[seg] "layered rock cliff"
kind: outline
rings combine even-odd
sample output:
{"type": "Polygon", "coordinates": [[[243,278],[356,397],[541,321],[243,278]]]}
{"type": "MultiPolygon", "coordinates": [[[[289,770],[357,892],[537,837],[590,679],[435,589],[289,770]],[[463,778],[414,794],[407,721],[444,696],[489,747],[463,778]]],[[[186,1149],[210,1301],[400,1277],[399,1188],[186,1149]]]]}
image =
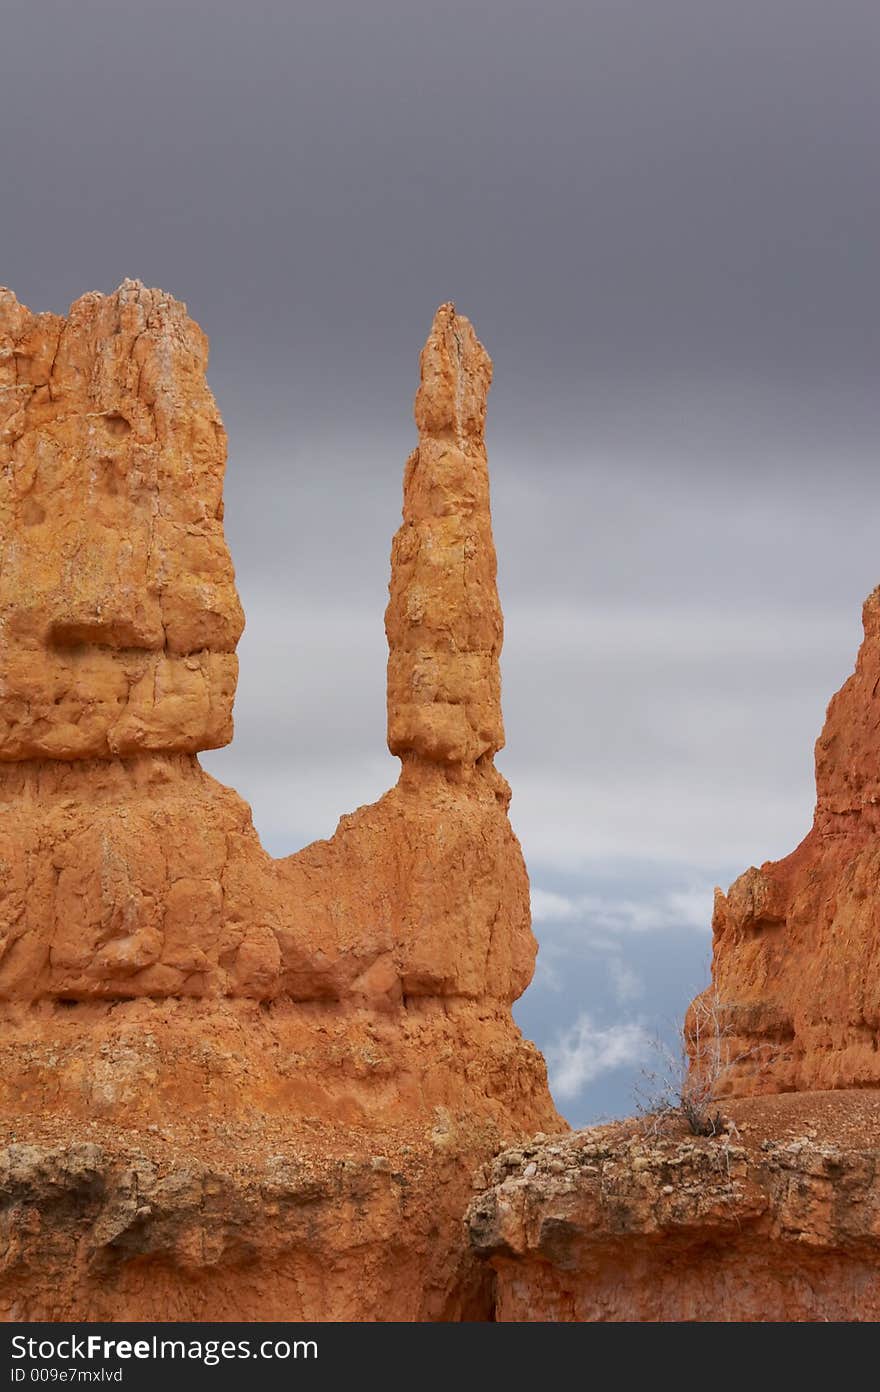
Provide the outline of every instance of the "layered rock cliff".
{"type": "Polygon", "coordinates": [[[113,296],[85,295],[65,318],[34,314],[0,291],[0,1123],[9,1145],[0,1168],[3,1196],[0,1313],[28,1319],[488,1318],[491,1283],[464,1243],[461,1222],[473,1170],[506,1138],[557,1122],[538,1050],[521,1039],[509,1009],[530,979],[534,961],[525,866],[506,814],[510,793],[491,758],[503,743],[498,666],[501,631],[483,430],[491,366],[469,323],[446,304],[438,312],[424,351],[416,411],[420,442],[406,469],[403,524],[394,542],[389,610],[388,742],[402,762],[400,782],[376,804],[342,818],[335,836],[278,861],[260,848],[246,803],[204,773],[195,754],[229,740],[241,614],[222,526],[223,428],[205,380],[206,340],[180,303],[128,281],[113,296]]]}

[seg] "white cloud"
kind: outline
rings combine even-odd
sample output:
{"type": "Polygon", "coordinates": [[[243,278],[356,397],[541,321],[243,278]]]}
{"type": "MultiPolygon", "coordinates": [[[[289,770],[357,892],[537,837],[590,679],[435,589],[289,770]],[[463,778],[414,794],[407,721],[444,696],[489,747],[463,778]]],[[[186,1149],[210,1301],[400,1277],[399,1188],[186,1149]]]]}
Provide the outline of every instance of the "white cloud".
{"type": "Polygon", "coordinates": [[[644,992],[644,984],[638,974],[625,962],[621,958],[614,956],[609,959],[608,968],[617,1000],[622,1004],[642,996],[644,992]]]}
{"type": "Polygon", "coordinates": [[[677,889],[662,890],[643,900],[610,893],[570,895],[534,888],[531,892],[532,917],[535,924],[575,924],[588,929],[592,938],[595,931],[614,934],[647,932],[685,927],[708,931],[711,923],[714,886],[707,882],[685,890],[677,889]]]}
{"type": "Polygon", "coordinates": [[[566,976],[553,965],[552,958],[553,954],[541,946],[537,957],[532,984],[533,988],[541,989],[559,994],[563,992],[566,984],[566,976]]]}
{"type": "MultiPolygon", "coordinates": [[[[790,852],[808,830],[814,797],[812,753],[827,699],[851,669],[858,638],[858,605],[806,611],[789,605],[751,607],[652,599],[650,603],[548,598],[546,606],[510,598],[502,665],[508,745],[498,763],[513,787],[512,820],[531,868],[581,873],[593,862],[625,859],[688,864],[720,877],[790,852]]],[[[368,597],[318,593],[314,600],[288,599],[252,580],[245,595],[249,622],[241,647],[241,672],[234,745],[205,759],[209,768],[252,800],[257,827],[285,850],[332,831],[338,816],[379,795],[397,778],[397,763],[385,753],[385,643],[382,629],[383,587],[373,575],[368,597]]],[[[567,921],[561,907],[554,921],[567,921]]]]}
{"type": "Polygon", "coordinates": [[[531,909],[533,922],[570,922],[582,916],[576,899],[538,888],[531,888],[531,909]]]}
{"type": "Polygon", "coordinates": [[[590,1016],[582,1012],[570,1028],[560,1033],[545,1049],[551,1088],[555,1097],[563,1101],[570,1101],[586,1086],[602,1074],[637,1062],[646,1056],[650,1046],[649,1036],[639,1023],[625,1022],[603,1028],[595,1026],[590,1016]]]}

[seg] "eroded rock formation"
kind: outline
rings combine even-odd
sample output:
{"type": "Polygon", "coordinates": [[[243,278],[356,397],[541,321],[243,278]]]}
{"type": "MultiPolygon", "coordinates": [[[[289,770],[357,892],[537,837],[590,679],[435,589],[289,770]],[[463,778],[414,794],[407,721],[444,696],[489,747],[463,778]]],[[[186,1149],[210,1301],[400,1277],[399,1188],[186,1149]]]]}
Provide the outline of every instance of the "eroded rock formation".
{"type": "Polygon", "coordinates": [[[206,382],[207,342],[201,331],[171,297],[127,281],[114,296],[86,295],[72,306],[69,317],[32,313],[0,288],[0,487],[2,688],[0,692],[0,760],[71,759],[213,748],[228,743],[237,670],[235,648],[244,623],[222,527],[222,486],[226,447],[223,426],[206,382]]]}
{"type": "Polygon", "coordinates": [[[816,749],[817,801],[812,830],[786,860],[747,870],[725,895],[716,890],[712,984],[691,1006],[686,1027],[691,1067],[682,1096],[694,1103],[693,1120],[716,1134],[697,1137],[685,1123],[685,1110],[551,1139],[542,1137],[499,1156],[468,1212],[472,1246],[496,1273],[498,1320],[878,1320],[880,1304],[880,701],[880,593],[877,589],[864,604],[864,638],[854,673],[831,701],[816,749]]]}
{"type": "Polygon", "coordinates": [[[853,674],[831,700],[815,752],[817,799],[812,828],[800,846],[784,860],[750,868],[724,894],[717,890],[713,923],[713,985],[724,1042],[725,1067],[719,1091],[740,1094],[880,1085],[880,706],[880,588],[867,597],[863,611],[864,637],[853,674]]]}
{"type": "Polygon", "coordinates": [[[418,448],[407,465],[403,525],[394,542],[389,609],[388,740],[403,762],[399,784],[374,805],[342,818],[335,836],[276,862],[261,849],[245,803],[202,771],[195,752],[229,740],[241,615],[222,527],[223,428],[205,381],[206,340],[178,302],[128,281],[113,296],[85,295],[66,318],[33,314],[0,291],[0,1115],[9,1140],[0,1311],[13,1318],[445,1318],[488,1313],[486,1276],[463,1246],[461,1224],[472,1172],[500,1140],[555,1120],[539,1053],[514,1028],[509,1006],[530,980],[534,961],[525,866],[507,817],[509,789],[491,759],[503,743],[498,662],[502,636],[482,429],[492,365],[467,320],[441,306],[422,356],[418,448]]]}

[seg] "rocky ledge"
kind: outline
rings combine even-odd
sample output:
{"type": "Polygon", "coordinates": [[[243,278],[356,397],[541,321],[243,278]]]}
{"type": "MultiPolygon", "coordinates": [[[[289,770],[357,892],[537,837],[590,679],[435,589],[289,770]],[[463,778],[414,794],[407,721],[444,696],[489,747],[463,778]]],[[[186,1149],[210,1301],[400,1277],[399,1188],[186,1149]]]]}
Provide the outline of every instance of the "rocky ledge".
{"type": "Polygon", "coordinates": [[[505,1150],[476,1179],[482,1188],[470,1206],[467,1221],[472,1250],[495,1270],[498,1321],[768,1321],[875,1320],[880,1318],[880,1091],[856,1093],[816,1093],[740,1100],[730,1105],[728,1129],[715,1138],[694,1137],[677,1121],[655,1133],[651,1119],[601,1126],[559,1137],[537,1136],[530,1144],[505,1150]]]}

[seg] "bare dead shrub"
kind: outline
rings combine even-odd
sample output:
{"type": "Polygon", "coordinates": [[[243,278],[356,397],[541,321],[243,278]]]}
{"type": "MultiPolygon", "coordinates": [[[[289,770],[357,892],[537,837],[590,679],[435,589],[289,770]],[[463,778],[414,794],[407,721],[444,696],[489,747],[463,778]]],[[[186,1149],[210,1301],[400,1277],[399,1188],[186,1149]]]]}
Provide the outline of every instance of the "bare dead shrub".
{"type": "Polygon", "coordinates": [[[717,989],[712,988],[694,1001],[685,1023],[680,1029],[678,1051],[674,1050],[658,1039],[653,1042],[659,1065],[656,1069],[643,1071],[642,1085],[636,1089],[637,1109],[651,1131],[656,1131],[677,1120],[683,1120],[692,1135],[715,1136],[735,1131],[735,1125],[725,1117],[719,1102],[724,1077],[743,1055],[731,1058],[723,1022],[724,1016],[717,989]]]}

